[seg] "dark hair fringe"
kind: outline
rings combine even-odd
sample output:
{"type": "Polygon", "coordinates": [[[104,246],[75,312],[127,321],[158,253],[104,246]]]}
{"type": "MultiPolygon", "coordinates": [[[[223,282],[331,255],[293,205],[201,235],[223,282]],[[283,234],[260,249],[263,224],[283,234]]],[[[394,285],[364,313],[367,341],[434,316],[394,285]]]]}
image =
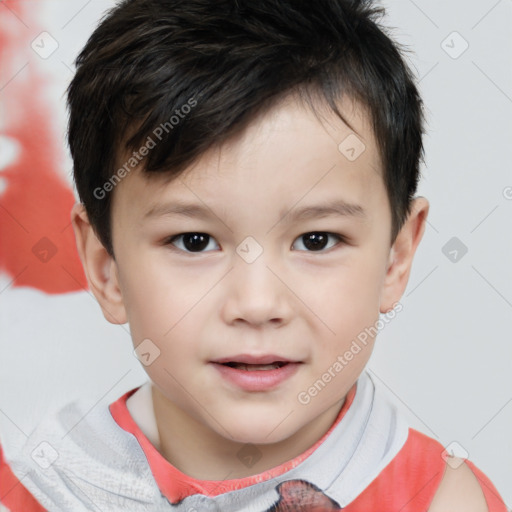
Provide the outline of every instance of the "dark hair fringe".
{"type": "Polygon", "coordinates": [[[138,0],[124,0],[105,15],[76,60],[77,71],[68,89],[69,118],[68,140],[74,164],[74,179],[79,196],[102,243],[113,254],[110,213],[111,193],[101,200],[95,197],[94,190],[103,186],[122,164],[123,154],[138,150],[159,125],[166,122],[192,99],[196,104],[159,142],[144,159],[144,173],[167,173],[171,180],[207,150],[226,141],[286,96],[295,92],[314,109],[320,100],[344,119],[338,108],[340,98],[347,96],[359,102],[369,113],[383,164],[383,175],[392,211],[392,242],[407,217],[419,178],[419,166],[423,156],[423,120],[422,103],[411,72],[403,56],[405,49],[392,40],[380,21],[386,12],[369,0],[138,0]]]}

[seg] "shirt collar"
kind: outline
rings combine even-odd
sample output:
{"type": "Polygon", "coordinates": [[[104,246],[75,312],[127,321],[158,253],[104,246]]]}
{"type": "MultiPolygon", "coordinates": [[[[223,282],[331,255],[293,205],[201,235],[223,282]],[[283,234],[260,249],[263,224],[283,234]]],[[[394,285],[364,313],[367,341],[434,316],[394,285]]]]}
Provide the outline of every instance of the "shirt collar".
{"type": "Polygon", "coordinates": [[[190,495],[201,494],[211,497],[237,490],[275,478],[287,472],[296,467],[308,458],[327,439],[344,417],[351,406],[356,395],[357,381],[347,393],[345,401],[338,414],[337,418],[327,432],[311,447],[296,457],[280,465],[258,474],[242,478],[218,481],[214,480],[198,480],[180,471],[162,456],[149,440],[139,427],[130,413],[127,406],[127,399],[135,393],[141,386],[127,392],[109,406],[110,413],[117,424],[124,430],[134,435],[145,455],[154,478],[162,494],[172,503],[177,503],[190,495]]]}

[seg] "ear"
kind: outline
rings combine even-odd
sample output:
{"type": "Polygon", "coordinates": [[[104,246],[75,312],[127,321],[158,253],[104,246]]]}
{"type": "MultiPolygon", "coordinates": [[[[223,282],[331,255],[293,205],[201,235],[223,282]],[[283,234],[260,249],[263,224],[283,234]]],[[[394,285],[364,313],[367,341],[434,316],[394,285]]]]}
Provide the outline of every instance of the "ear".
{"type": "Polygon", "coordinates": [[[411,208],[411,212],[408,217],[397,236],[395,241],[391,247],[388,265],[381,293],[380,312],[385,313],[391,310],[395,303],[399,301],[403,294],[407,285],[412,265],[413,258],[417,247],[422,238],[425,228],[429,207],[428,201],[422,197],[414,198],[411,208]]]}
{"type": "Polygon", "coordinates": [[[122,324],[127,322],[127,317],[118,280],[117,264],[114,259],[108,252],[100,241],[89,221],[83,204],[78,203],[73,206],[71,213],[71,220],[75,236],[78,251],[86,276],[89,287],[96,298],[106,319],[113,324],[122,324]]]}

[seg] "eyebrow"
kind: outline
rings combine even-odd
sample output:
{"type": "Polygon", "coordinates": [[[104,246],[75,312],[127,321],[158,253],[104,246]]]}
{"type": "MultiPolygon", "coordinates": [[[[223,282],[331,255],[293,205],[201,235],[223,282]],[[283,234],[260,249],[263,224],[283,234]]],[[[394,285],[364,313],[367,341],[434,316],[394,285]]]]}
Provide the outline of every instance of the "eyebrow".
{"type": "MultiPolygon", "coordinates": [[[[366,214],[365,210],[358,204],[349,203],[341,199],[335,199],[316,205],[310,205],[297,208],[290,208],[286,210],[281,210],[279,218],[281,221],[287,218],[286,222],[294,222],[317,218],[322,218],[330,216],[354,217],[365,218],[366,214]]],[[[192,203],[176,202],[155,205],[144,214],[144,219],[163,216],[179,216],[193,218],[206,219],[217,216],[211,209],[204,205],[192,203]]]]}

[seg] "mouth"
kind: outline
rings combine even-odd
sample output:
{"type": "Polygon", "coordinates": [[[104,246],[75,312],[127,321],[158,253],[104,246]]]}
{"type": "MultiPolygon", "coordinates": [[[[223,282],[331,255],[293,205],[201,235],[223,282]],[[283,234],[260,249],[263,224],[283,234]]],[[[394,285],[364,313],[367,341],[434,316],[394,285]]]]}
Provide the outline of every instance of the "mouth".
{"type": "Polygon", "coordinates": [[[281,368],[290,363],[282,361],[277,361],[270,364],[249,364],[236,362],[220,363],[226,366],[240,370],[251,371],[261,371],[272,370],[281,368]]]}
{"type": "Polygon", "coordinates": [[[291,377],[297,370],[302,362],[288,359],[281,356],[273,355],[251,356],[253,355],[238,355],[217,360],[212,362],[214,366],[218,369],[223,378],[231,383],[248,391],[261,391],[273,388],[291,377]]]}
{"type": "Polygon", "coordinates": [[[283,356],[272,354],[255,355],[247,354],[240,354],[211,361],[214,363],[242,370],[251,371],[261,371],[277,369],[289,364],[301,362],[297,360],[292,360],[283,356]]]}

